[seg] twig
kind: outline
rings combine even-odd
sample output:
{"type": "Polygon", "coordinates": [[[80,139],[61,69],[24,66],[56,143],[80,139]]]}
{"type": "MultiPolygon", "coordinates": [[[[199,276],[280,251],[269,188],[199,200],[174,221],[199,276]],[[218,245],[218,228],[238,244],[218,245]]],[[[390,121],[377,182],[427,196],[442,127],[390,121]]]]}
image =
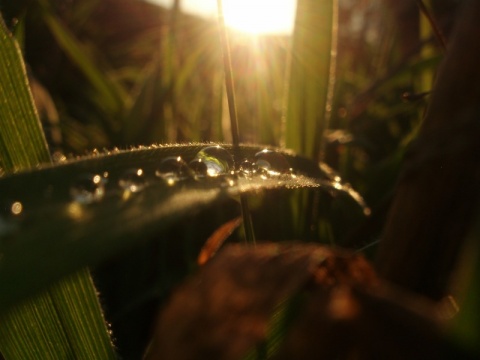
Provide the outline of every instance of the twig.
{"type": "Polygon", "coordinates": [[[440,45],[443,51],[446,52],[447,50],[447,44],[446,40],[437,23],[433,15],[430,10],[426,7],[422,0],[417,0],[417,4],[423,14],[425,15],[431,26],[436,38],[440,45]]]}

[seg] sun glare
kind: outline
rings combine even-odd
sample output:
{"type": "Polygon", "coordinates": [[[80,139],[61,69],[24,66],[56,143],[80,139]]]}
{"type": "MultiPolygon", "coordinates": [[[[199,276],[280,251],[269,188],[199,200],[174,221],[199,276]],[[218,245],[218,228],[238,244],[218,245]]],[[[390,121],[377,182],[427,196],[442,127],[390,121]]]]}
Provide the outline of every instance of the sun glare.
{"type": "Polygon", "coordinates": [[[223,0],[224,14],[227,26],[240,31],[252,34],[257,34],[288,33],[292,31],[295,12],[295,0],[223,0]]]}

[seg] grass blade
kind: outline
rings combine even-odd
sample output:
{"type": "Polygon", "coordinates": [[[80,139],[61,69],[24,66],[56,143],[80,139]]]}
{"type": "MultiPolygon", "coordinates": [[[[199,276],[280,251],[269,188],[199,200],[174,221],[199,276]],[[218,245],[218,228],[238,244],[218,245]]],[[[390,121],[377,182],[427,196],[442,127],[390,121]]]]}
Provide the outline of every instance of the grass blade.
{"type": "MultiPolygon", "coordinates": [[[[90,359],[99,356],[106,359],[115,357],[93,284],[87,270],[83,270],[35,297],[15,306],[7,313],[3,308],[0,324],[0,350],[5,359],[28,359],[41,358],[64,359],[69,358],[90,359]]],[[[0,18],[0,105],[0,119],[2,123],[2,131],[0,137],[0,154],[4,168],[9,172],[36,167],[40,164],[50,162],[50,156],[27,82],[25,69],[18,46],[0,18]]],[[[11,187],[7,187],[2,194],[10,194],[11,187]]],[[[0,268],[2,268],[4,258],[3,253],[0,259],[0,268]]],[[[19,254],[20,258],[27,254],[23,253],[19,254]]],[[[4,237],[0,242],[3,246],[4,237]]],[[[5,287],[1,291],[8,291],[5,287]]],[[[21,209],[13,214],[20,213],[21,209]]]]}
{"type": "Polygon", "coordinates": [[[326,0],[322,1],[310,0],[298,0],[297,11],[290,62],[288,93],[286,99],[286,110],[284,114],[284,141],[286,147],[311,158],[319,160],[320,156],[323,133],[328,126],[329,112],[335,77],[335,65],[338,0],[326,0]]]}
{"type": "MultiPolygon", "coordinates": [[[[9,290],[0,293],[0,311],[4,310],[19,300],[40,290],[63,276],[87,266],[93,266],[121,251],[142,243],[165,230],[186,215],[237,195],[272,189],[322,188],[329,192],[338,192],[339,184],[332,181],[315,163],[304,158],[282,153],[296,173],[296,177],[285,175],[279,178],[263,179],[260,174],[252,179],[239,179],[237,184],[225,186],[222,177],[201,180],[187,179],[176,186],[170,186],[154,175],[161,159],[180,156],[188,163],[205,145],[199,144],[120,152],[106,156],[99,156],[39,170],[8,176],[0,180],[0,194],[7,187],[14,198],[20,198],[25,208],[25,222],[20,219],[9,228],[0,228],[0,251],[3,255],[0,271],[0,288],[9,290]],[[109,173],[102,200],[89,204],[82,204],[71,198],[70,189],[82,174],[100,174],[109,173]],[[128,169],[143,169],[146,185],[141,191],[132,194],[119,187],[119,181],[128,169]]],[[[240,146],[241,155],[246,158],[252,158],[263,147],[249,146],[240,146]]],[[[350,194],[349,189],[340,193],[350,194]]]]}
{"type": "Polygon", "coordinates": [[[51,161],[46,143],[27,83],[25,68],[20,61],[21,57],[20,50],[11,36],[2,20],[0,18],[0,62],[3,66],[0,66],[0,118],[2,130],[0,134],[0,155],[4,172],[14,172],[18,170],[37,166],[42,163],[51,161]]]}
{"type": "Polygon", "coordinates": [[[82,71],[85,76],[91,83],[98,93],[98,100],[104,108],[108,109],[112,113],[116,113],[120,114],[128,102],[129,98],[123,88],[117,83],[108,78],[97,66],[82,47],[82,46],[72,33],[61,22],[58,18],[54,16],[48,7],[42,3],[43,18],[48,28],[60,47],[76,66],[82,71]]]}

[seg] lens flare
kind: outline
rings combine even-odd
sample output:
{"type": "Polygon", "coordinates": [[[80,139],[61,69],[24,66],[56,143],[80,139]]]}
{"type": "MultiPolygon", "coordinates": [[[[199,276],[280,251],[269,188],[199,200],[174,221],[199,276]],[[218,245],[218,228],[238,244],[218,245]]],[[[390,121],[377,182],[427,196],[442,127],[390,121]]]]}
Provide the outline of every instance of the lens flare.
{"type": "Polygon", "coordinates": [[[251,34],[284,33],[290,33],[293,27],[295,11],[295,0],[224,0],[224,15],[227,26],[240,31],[251,34]]]}

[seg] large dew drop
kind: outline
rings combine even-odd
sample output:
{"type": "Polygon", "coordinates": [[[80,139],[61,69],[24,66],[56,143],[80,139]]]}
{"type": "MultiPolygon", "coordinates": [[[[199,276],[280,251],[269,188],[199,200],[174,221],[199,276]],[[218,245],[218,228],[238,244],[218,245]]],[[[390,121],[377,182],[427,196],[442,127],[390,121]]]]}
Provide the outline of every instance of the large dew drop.
{"type": "Polygon", "coordinates": [[[213,177],[229,174],[233,169],[234,165],[233,157],[227,150],[222,147],[217,145],[218,146],[213,146],[207,147],[198,152],[194,160],[190,164],[191,169],[194,171],[197,177],[202,177],[206,176],[213,177]]]}
{"type": "Polygon", "coordinates": [[[157,169],[155,175],[165,181],[168,185],[173,186],[178,182],[186,179],[191,177],[191,170],[183,159],[179,156],[177,157],[168,157],[162,160],[157,169]]]}
{"type": "Polygon", "coordinates": [[[291,170],[290,165],[285,157],[281,154],[271,150],[265,149],[255,154],[255,164],[259,171],[262,176],[268,176],[266,177],[274,176],[278,176],[284,174],[290,174],[291,170]]]}
{"type": "Polygon", "coordinates": [[[146,181],[144,175],[143,169],[130,169],[125,172],[121,177],[118,182],[119,185],[122,189],[131,193],[135,193],[143,190],[146,185],[146,181]]]}
{"type": "Polygon", "coordinates": [[[80,177],[70,188],[70,194],[74,201],[83,204],[88,204],[99,201],[102,199],[105,193],[104,180],[100,175],[85,174],[80,177]]]}

